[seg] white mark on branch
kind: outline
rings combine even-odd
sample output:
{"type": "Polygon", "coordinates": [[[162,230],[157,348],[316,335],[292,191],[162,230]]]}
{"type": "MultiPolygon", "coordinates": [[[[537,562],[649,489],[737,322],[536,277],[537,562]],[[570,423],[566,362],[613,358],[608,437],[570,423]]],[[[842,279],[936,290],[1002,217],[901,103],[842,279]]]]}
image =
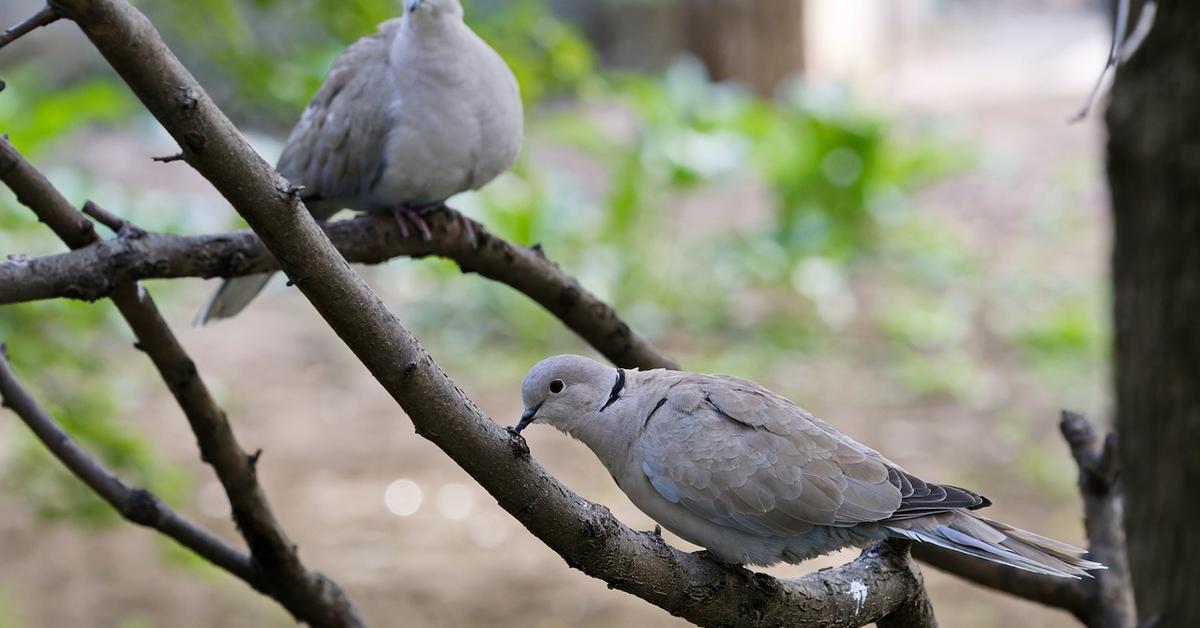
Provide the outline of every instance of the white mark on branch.
{"type": "Polygon", "coordinates": [[[849,593],[855,602],[855,613],[858,614],[866,603],[868,593],[869,589],[861,580],[853,580],[850,584],[849,589],[849,593]]]}

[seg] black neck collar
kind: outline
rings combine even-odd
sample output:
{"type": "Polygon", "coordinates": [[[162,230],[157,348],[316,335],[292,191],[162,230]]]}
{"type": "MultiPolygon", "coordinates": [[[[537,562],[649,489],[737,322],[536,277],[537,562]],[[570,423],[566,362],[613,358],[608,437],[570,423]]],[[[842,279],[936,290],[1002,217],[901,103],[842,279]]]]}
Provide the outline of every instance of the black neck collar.
{"type": "Polygon", "coordinates": [[[608,399],[599,411],[602,412],[606,409],[618,399],[625,384],[625,371],[620,368],[616,368],[616,380],[611,391],[608,399]]]}

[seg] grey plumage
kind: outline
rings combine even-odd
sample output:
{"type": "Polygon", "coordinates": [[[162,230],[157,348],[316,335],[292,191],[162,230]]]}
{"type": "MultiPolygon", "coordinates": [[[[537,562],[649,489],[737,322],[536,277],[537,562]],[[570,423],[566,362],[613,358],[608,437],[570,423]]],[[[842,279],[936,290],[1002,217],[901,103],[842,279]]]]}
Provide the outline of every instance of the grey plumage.
{"type": "Polygon", "coordinates": [[[527,409],[517,429],[536,421],[548,423],[583,442],[595,453],[633,503],[666,528],[732,564],[794,563],[848,546],[862,546],[890,536],[933,544],[1021,569],[1059,577],[1078,577],[1103,566],[1082,558],[1083,550],[975,515],[972,511],[990,505],[989,500],[963,488],[925,482],[803,410],[792,402],[752,382],[735,377],[660,370],[642,372],[610,368],[580,356],[559,356],[542,361],[528,373],[521,392],[527,409]]]}
{"type": "MultiPolygon", "coordinates": [[[[520,149],[523,135],[523,114],[517,82],[504,60],[463,23],[459,0],[408,0],[405,16],[382,23],[377,34],[358,40],[340,55],[289,137],[277,164],[278,173],[302,189],[301,195],[314,218],[324,221],[342,208],[374,213],[435,206],[456,193],[480,188],[511,166],[520,149]]],[[[226,280],[197,316],[198,324],[229,317],[241,311],[267,283],[267,276],[249,276],[226,280]]]]}

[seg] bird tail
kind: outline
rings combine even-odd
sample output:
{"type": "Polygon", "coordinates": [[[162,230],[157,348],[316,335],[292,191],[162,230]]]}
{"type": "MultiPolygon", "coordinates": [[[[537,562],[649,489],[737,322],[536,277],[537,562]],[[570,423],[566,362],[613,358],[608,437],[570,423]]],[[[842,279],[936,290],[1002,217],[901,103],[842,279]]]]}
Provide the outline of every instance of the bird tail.
{"type": "Polygon", "coordinates": [[[993,562],[1032,572],[1051,576],[1072,578],[1091,577],[1088,570],[1105,569],[1105,565],[1084,559],[1085,550],[1011,526],[975,515],[964,510],[955,510],[910,519],[886,522],[882,526],[896,537],[928,543],[993,562]]]}
{"type": "Polygon", "coordinates": [[[232,278],[224,280],[203,308],[199,311],[194,323],[199,326],[218,320],[232,317],[244,309],[263,289],[272,277],[274,273],[265,273],[232,278]]]}

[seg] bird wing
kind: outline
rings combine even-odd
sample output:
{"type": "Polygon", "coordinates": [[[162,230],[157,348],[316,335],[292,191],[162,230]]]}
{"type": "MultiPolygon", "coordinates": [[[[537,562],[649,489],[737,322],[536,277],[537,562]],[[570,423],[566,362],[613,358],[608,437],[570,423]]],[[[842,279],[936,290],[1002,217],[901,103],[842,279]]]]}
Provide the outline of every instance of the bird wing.
{"type": "Polygon", "coordinates": [[[915,517],[962,507],[979,507],[986,502],[969,491],[926,483],[900,469],[874,451],[845,436],[786,399],[748,381],[733,377],[696,375],[670,388],[658,410],[647,417],[641,437],[642,470],[660,495],[711,522],[761,536],[795,536],[809,531],[815,525],[847,527],[862,523],[915,517]]]}
{"type": "Polygon", "coordinates": [[[291,133],[277,164],[277,170],[292,183],[305,187],[302,196],[307,200],[341,201],[365,197],[380,179],[386,167],[385,146],[392,124],[395,84],[389,65],[390,46],[400,27],[400,18],[381,23],[379,33],[357,40],[336,59],[324,81],[291,133]]]}

